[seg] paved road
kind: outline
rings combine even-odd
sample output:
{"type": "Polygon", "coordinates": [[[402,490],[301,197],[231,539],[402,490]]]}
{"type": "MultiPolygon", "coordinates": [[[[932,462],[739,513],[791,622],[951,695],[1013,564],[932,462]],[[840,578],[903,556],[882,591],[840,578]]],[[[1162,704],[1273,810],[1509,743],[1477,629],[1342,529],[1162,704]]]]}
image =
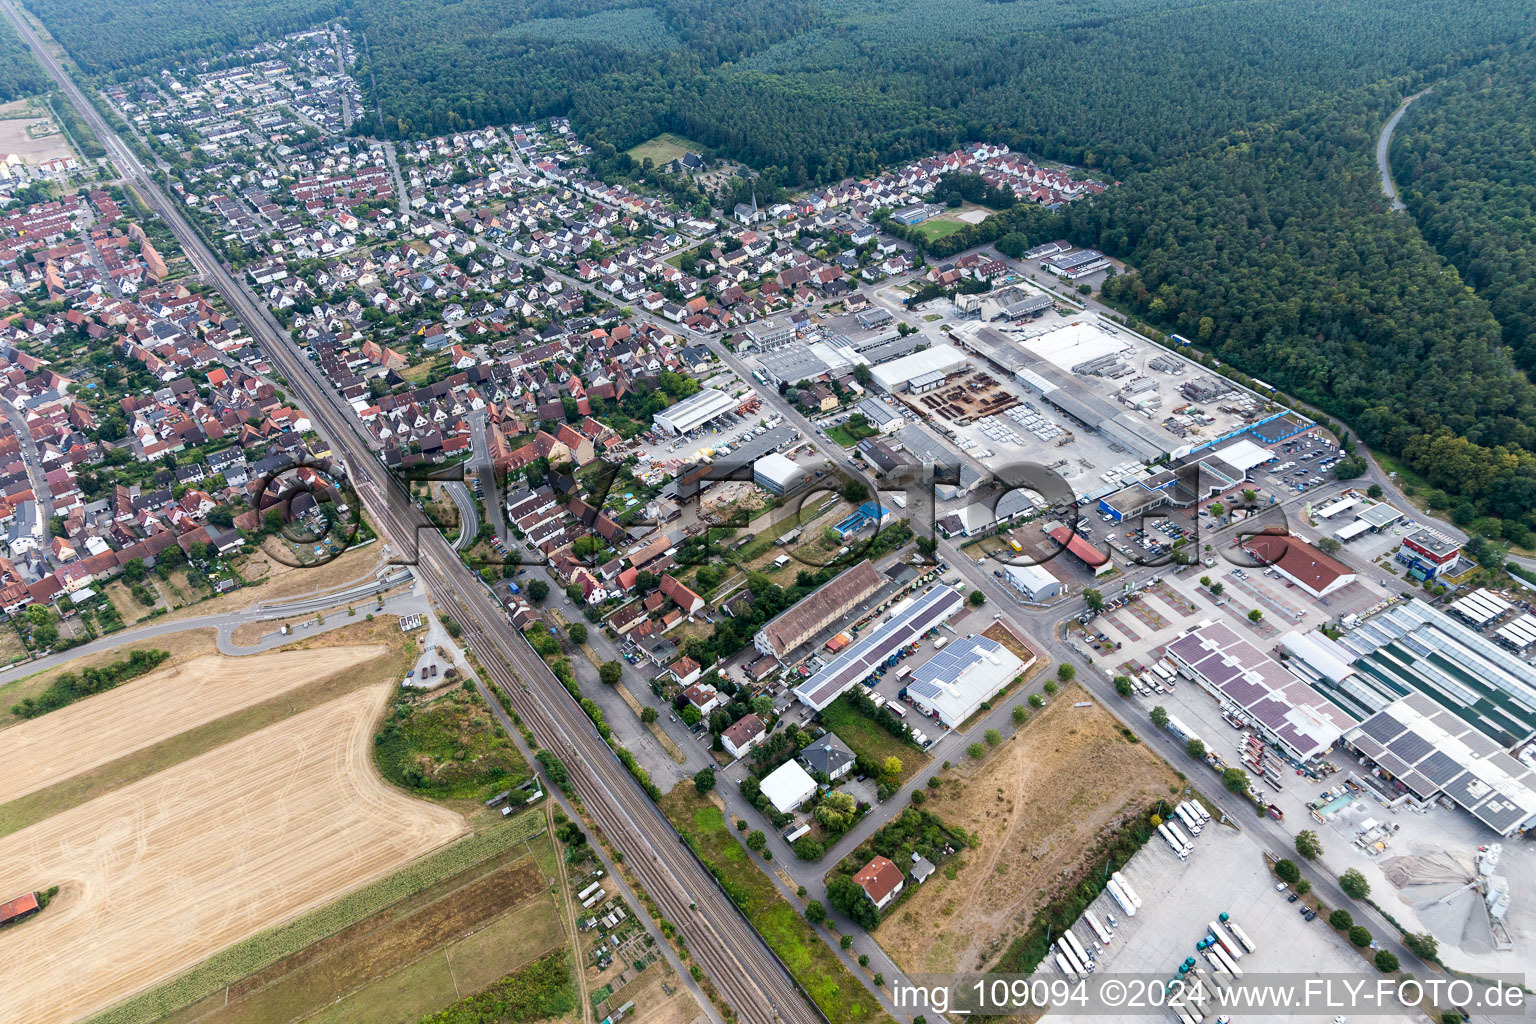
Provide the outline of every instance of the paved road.
{"type": "Polygon", "coordinates": [[[42,530],[41,546],[45,558],[51,560],[51,532],[50,521],[53,515],[52,497],[40,459],[36,444],[27,425],[24,411],[10,403],[0,403],[3,408],[5,417],[20,444],[26,474],[39,508],[42,530]]]}
{"type": "Polygon", "coordinates": [[[1390,199],[1392,209],[1399,211],[1406,210],[1406,206],[1401,200],[1394,182],[1390,165],[1390,147],[1392,136],[1398,124],[1410,105],[1417,99],[1431,91],[1432,87],[1406,98],[1387,121],[1379,136],[1376,149],[1376,159],[1382,183],[1383,192],[1390,199]]]}
{"type": "MultiPolygon", "coordinates": [[[[334,616],[326,622],[307,626],[303,631],[288,635],[273,631],[254,644],[237,644],[231,639],[234,630],[252,623],[292,618],[357,604],[367,598],[404,587],[411,579],[410,573],[393,573],[387,579],[375,580],[323,597],[302,597],[288,603],[276,602],[237,611],[167,620],[157,619],[103,637],[67,651],[24,662],[0,671],[0,687],[90,654],[148,641],[155,638],[189,630],[212,628],[217,631],[216,648],[223,655],[238,656],[260,653],[291,642],[300,635],[326,632],[349,623],[351,618],[344,615],[334,616]]],[[[381,611],[392,614],[426,610],[425,602],[403,592],[386,597],[381,611]]],[[[373,610],[371,605],[358,610],[365,612],[373,610]]]]}
{"type": "Polygon", "coordinates": [[[460,521],[459,535],[452,545],[456,551],[462,551],[471,546],[479,530],[479,519],[474,500],[467,485],[461,481],[448,481],[443,484],[459,511],[460,521]]]}
{"type": "Polygon", "coordinates": [[[613,754],[578,705],[510,623],[497,602],[413,504],[405,487],[374,458],[371,442],[354,414],[309,360],[304,359],[270,311],[224,265],[156,184],[130,147],[118,137],[72,79],[42,45],[10,0],[0,0],[0,6],[41,63],[94,131],[129,184],[170,229],[202,279],[217,289],[283,375],[357,488],[361,501],[394,551],[417,551],[415,571],[434,601],[460,623],[464,641],[542,743],[562,759],[587,812],[626,859],[740,1019],[756,1024],[814,1024],[825,1019],[797,983],[613,754]]]}

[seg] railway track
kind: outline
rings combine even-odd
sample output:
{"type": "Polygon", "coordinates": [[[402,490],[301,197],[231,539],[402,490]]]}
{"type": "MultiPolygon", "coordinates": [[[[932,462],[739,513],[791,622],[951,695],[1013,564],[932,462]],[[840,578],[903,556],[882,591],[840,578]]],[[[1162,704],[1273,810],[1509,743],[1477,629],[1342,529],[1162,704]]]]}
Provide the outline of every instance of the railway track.
{"type": "Polygon", "coordinates": [[[119,136],[38,38],[10,0],[0,0],[0,9],[99,138],[122,177],[169,227],[201,278],[220,292],[308,410],[317,431],[347,467],[364,506],[396,551],[418,550],[417,572],[434,601],[461,622],[464,641],[543,746],[560,756],[584,805],[666,916],[679,930],[689,950],[741,1020],[754,1024],[822,1024],[826,1019],[609,748],[581,708],[506,617],[501,607],[414,505],[402,484],[384,469],[354,413],[297,348],[270,312],[232,273],[158,186],[129,144],[119,136]]]}

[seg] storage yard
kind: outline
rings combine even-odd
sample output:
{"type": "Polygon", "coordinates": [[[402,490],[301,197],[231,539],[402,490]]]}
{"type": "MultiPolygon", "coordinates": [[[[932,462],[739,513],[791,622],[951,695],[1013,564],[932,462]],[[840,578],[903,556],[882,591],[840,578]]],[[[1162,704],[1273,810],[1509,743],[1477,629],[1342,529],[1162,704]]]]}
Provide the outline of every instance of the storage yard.
{"type": "MultiPolygon", "coordinates": [[[[1094,956],[1094,971],[1173,978],[1190,956],[1199,970],[1218,983],[1230,963],[1247,974],[1338,974],[1369,969],[1345,938],[1320,919],[1307,920],[1277,887],[1257,843],[1245,832],[1210,821],[1199,836],[1190,836],[1187,826],[1180,827],[1193,848],[1186,861],[1177,857],[1163,840],[1155,836],[1119,873],[1141,901],[1133,918],[1108,888],[1070,930],[1074,941],[1094,956]],[[1213,922],[1224,936],[1208,949],[1197,949],[1213,932],[1213,922]],[[1090,916],[1112,936],[1106,946],[1086,918],[1090,916]],[[1254,948],[1251,953],[1239,937],[1239,931],[1254,948]],[[1227,945],[1234,945],[1242,955],[1234,958],[1227,945]]],[[[1049,1020],[1069,1022],[1176,1020],[1171,1012],[1120,1015],[1051,1013],[1049,1020]]],[[[1317,1021],[1320,1013],[1293,1014],[1269,1011],[1262,1016],[1265,1021],[1317,1021]]],[[[1423,1016],[1406,1010],[1370,1018],[1394,1024],[1424,1020],[1423,1016]]],[[[1062,976],[1054,954],[1038,970],[1046,977],[1062,976]]]]}
{"type": "Polygon", "coordinates": [[[0,1019],[44,1023],[76,1020],[174,974],[238,939],[299,914],[462,835],[467,829],[458,814],[407,797],[379,779],[370,758],[374,722],[393,684],[379,684],[321,706],[0,840],[0,890],[9,892],[56,883],[62,889],[48,913],[0,941],[12,979],[0,996],[0,1019]]]}

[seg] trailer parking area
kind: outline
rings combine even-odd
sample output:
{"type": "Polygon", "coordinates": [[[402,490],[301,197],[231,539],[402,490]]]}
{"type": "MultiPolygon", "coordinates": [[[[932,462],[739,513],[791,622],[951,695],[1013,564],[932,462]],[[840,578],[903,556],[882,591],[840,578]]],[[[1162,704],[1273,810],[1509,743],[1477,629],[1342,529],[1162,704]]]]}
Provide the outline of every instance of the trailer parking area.
{"type": "MultiPolygon", "coordinates": [[[[1212,821],[1193,842],[1194,850],[1187,861],[1178,860],[1163,840],[1157,836],[1121,871],[1144,902],[1135,917],[1129,919],[1107,891],[1090,907],[1102,924],[1109,915],[1119,921],[1109,945],[1099,957],[1098,972],[1172,977],[1186,957],[1193,956],[1209,974],[1210,968],[1194,947],[1208,932],[1207,924],[1225,912],[1246,931],[1258,948],[1239,962],[1245,973],[1300,974],[1358,972],[1363,965],[1357,953],[1321,918],[1308,922],[1276,887],[1263,859],[1263,848],[1248,834],[1212,821]]],[[[1101,1024],[1106,1021],[1143,1022],[1156,1019],[1174,1019],[1171,1014],[1142,1012],[1117,1016],[1050,1013],[1049,1020],[1079,1024],[1101,1024]]],[[[1298,1015],[1265,1011],[1264,1021],[1322,1021],[1317,1013],[1298,1015]]],[[[1423,1021],[1423,1017],[1406,1010],[1397,1015],[1372,1016],[1372,1021],[1397,1022],[1423,1021]]],[[[1073,926],[1074,935],[1087,947],[1094,937],[1088,925],[1081,920],[1073,926]]],[[[1041,974],[1060,976],[1055,966],[1041,966],[1041,974]]]]}

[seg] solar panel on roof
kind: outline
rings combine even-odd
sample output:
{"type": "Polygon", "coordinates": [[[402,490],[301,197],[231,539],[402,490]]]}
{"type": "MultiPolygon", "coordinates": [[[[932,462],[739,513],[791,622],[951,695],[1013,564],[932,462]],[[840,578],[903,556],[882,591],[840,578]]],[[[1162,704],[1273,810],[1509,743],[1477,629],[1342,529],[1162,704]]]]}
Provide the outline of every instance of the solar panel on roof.
{"type": "Polygon", "coordinates": [[[1407,763],[1411,765],[1416,764],[1434,749],[1429,740],[1416,733],[1408,733],[1397,738],[1388,744],[1388,749],[1407,763]]]}
{"type": "Polygon", "coordinates": [[[1380,767],[1395,776],[1402,776],[1409,772],[1410,766],[1389,752],[1385,751],[1374,759],[1380,767]]]}
{"type": "Polygon", "coordinates": [[[1360,727],[1365,733],[1380,742],[1385,743],[1400,734],[1404,729],[1403,725],[1389,714],[1379,713],[1363,721],[1360,727]]]}
{"type": "Polygon", "coordinates": [[[1489,799],[1479,806],[1472,809],[1472,813],[1497,831],[1502,833],[1507,831],[1523,819],[1530,811],[1500,796],[1489,799]]]}
{"type": "Polygon", "coordinates": [[[911,693],[929,699],[935,699],[941,695],[943,691],[933,683],[925,681],[914,682],[909,684],[908,688],[911,693]]]}
{"type": "Polygon", "coordinates": [[[1426,776],[1437,786],[1443,786],[1463,770],[1463,766],[1442,751],[1436,750],[1416,765],[1417,770],[1426,776]]]}

